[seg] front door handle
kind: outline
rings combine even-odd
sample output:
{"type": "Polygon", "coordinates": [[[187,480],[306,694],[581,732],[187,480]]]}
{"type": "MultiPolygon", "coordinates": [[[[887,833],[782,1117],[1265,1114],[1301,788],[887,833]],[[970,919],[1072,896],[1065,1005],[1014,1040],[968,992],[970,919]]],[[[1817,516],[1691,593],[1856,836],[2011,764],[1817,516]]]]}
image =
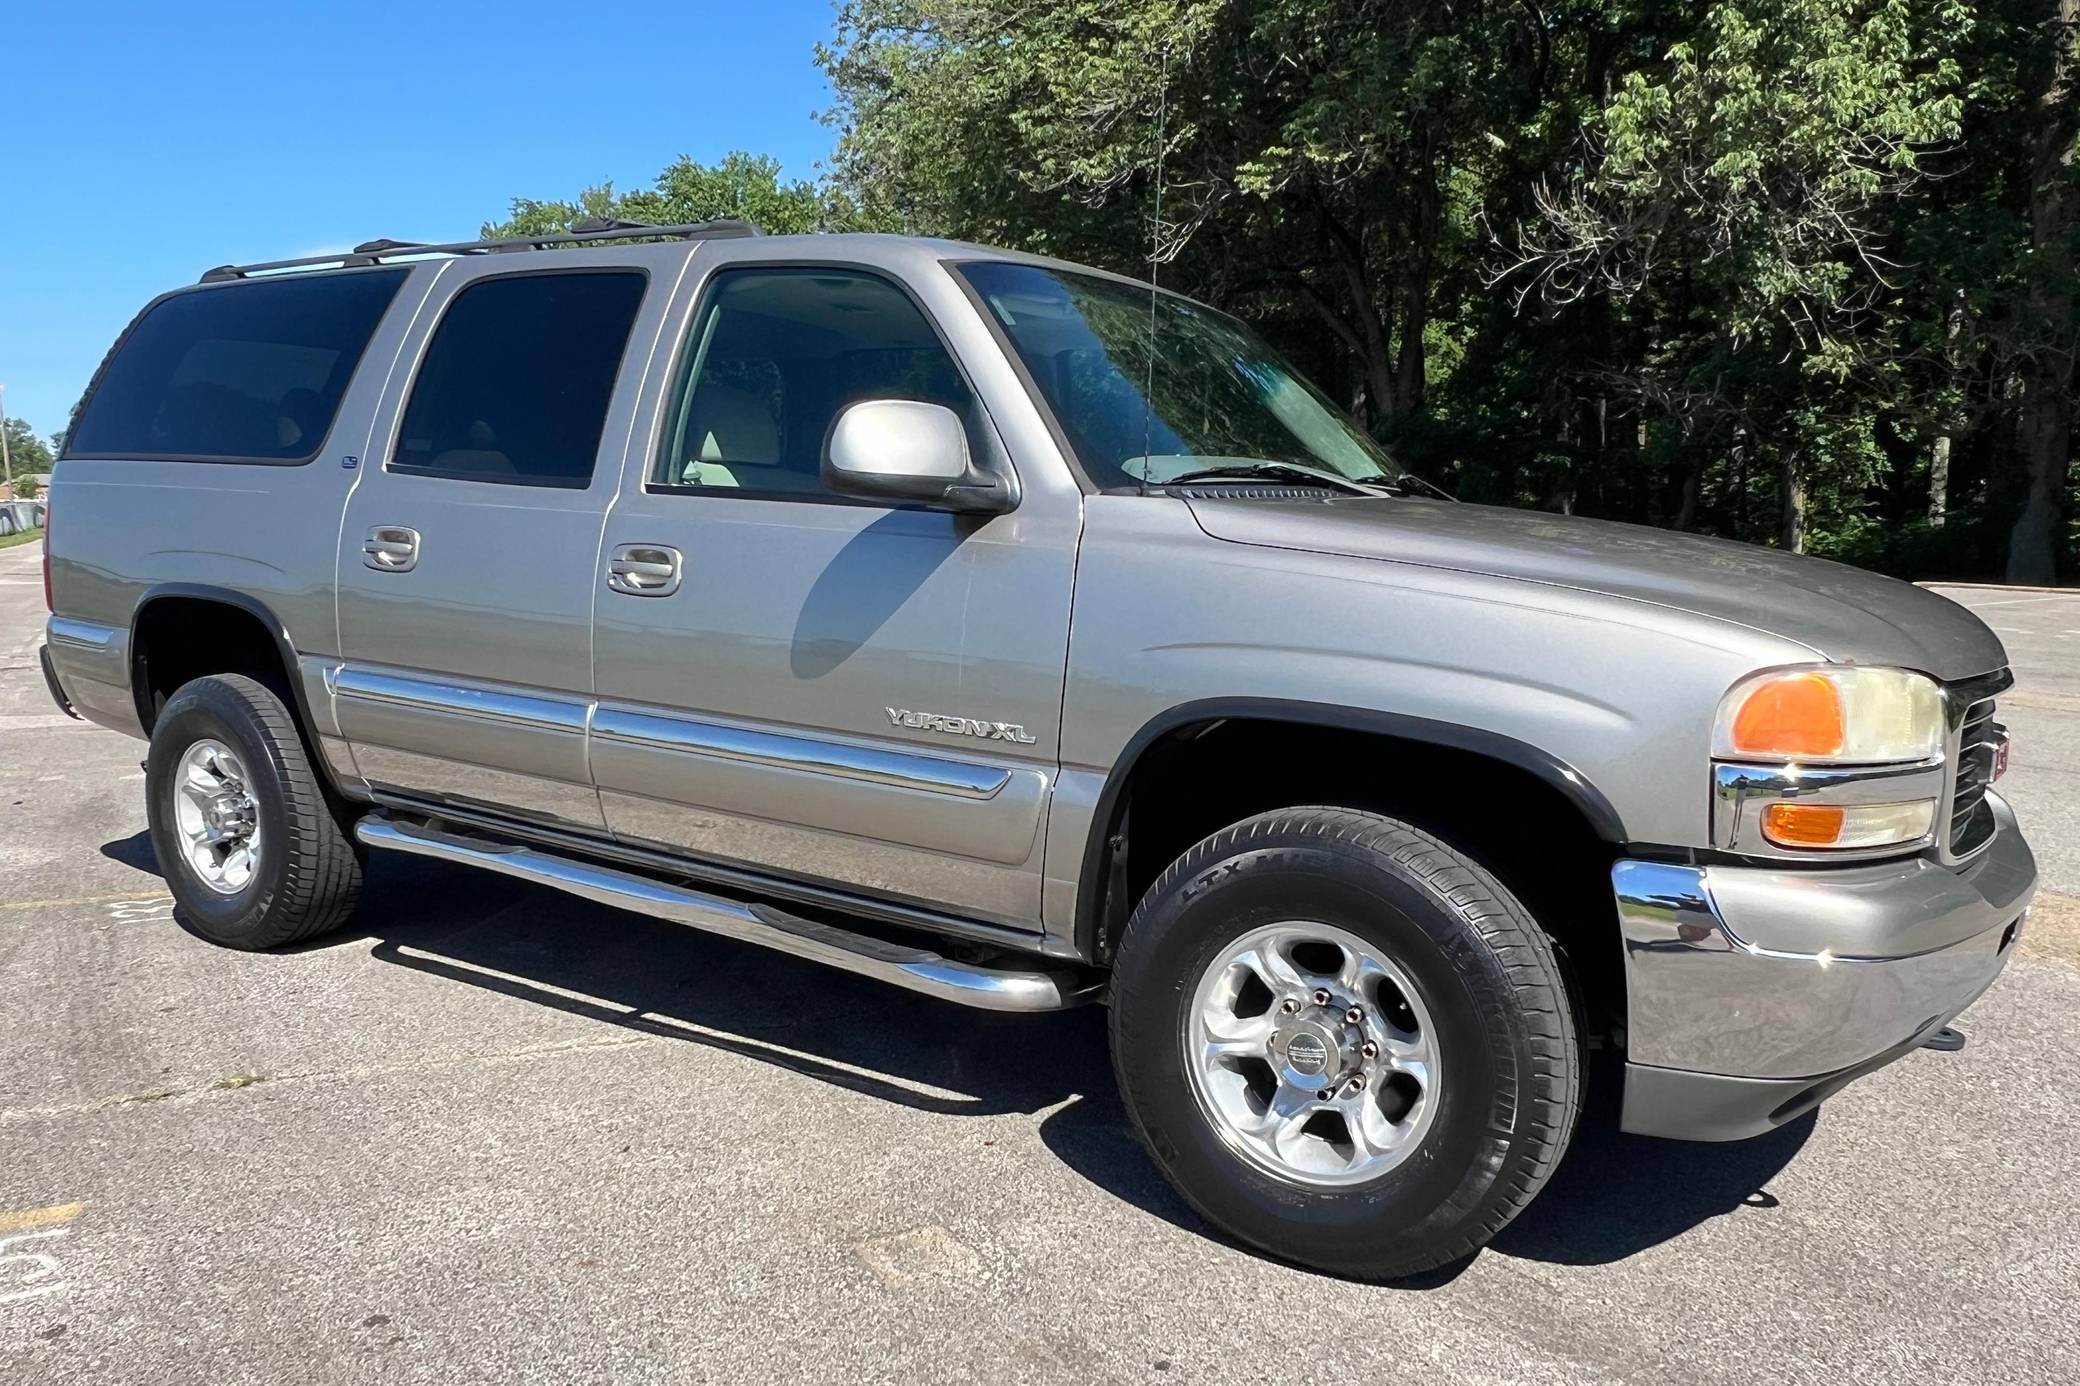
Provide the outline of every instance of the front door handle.
{"type": "Polygon", "coordinates": [[[415,529],[398,526],[375,526],[370,529],[362,547],[365,567],[384,572],[408,572],[414,568],[418,559],[421,537],[415,529]]]}
{"type": "Polygon", "coordinates": [[[679,589],[683,570],[683,560],[680,551],[669,546],[646,544],[620,545],[612,552],[605,579],[610,588],[626,595],[650,597],[669,597],[679,589]]]}

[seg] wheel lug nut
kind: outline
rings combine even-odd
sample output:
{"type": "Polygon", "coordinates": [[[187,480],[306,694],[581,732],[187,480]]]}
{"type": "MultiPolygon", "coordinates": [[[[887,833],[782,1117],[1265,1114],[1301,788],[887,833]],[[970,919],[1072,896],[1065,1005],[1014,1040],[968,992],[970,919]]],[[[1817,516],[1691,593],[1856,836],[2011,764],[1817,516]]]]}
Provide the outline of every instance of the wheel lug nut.
{"type": "Polygon", "coordinates": [[[1364,1013],[1361,1007],[1353,1006],[1345,1014],[1346,1022],[1354,1025],[1362,1023],[1364,1019],[1364,1013]]]}
{"type": "Polygon", "coordinates": [[[1377,1057],[1378,1047],[1376,1043],[1368,1041],[1362,1045],[1360,1050],[1362,1057],[1369,1060],[1377,1057]]]}
{"type": "Polygon", "coordinates": [[[1288,1014],[1292,1014],[1297,1011],[1299,1003],[1295,1000],[1288,998],[1282,1003],[1281,1008],[1282,1013],[1288,1014]]]}
{"type": "Polygon", "coordinates": [[[1335,1096],[1335,1090],[1330,1088],[1325,1088],[1319,1091],[1318,1098],[1320,1101],[1327,1102],[1333,1100],[1335,1096]]]}
{"type": "Polygon", "coordinates": [[[1316,1006],[1327,1006],[1331,1000],[1331,993],[1325,988],[1317,988],[1312,995],[1312,1000],[1316,1006]]]}
{"type": "Polygon", "coordinates": [[[1354,1077],[1347,1084],[1345,1090],[1345,1096],[1355,1096],[1362,1092],[1364,1085],[1362,1080],[1354,1077]]]}

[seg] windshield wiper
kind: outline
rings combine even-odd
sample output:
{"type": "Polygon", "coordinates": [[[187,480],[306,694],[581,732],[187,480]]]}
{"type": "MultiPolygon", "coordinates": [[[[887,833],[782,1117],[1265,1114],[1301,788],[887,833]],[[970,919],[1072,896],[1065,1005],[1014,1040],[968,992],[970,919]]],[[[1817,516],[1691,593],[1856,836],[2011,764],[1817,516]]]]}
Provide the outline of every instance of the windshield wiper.
{"type": "Polygon", "coordinates": [[[1448,501],[1457,501],[1455,497],[1440,487],[1411,472],[1404,472],[1394,476],[1381,478],[1372,484],[1375,491],[1405,497],[1427,495],[1448,501]]]}
{"type": "Polygon", "coordinates": [[[1152,484],[1167,486],[1206,480],[1274,479],[1322,484],[1340,488],[1352,494],[1371,496],[1379,493],[1374,487],[1336,473],[1287,462],[1256,462],[1227,464],[1188,471],[1152,484]]]}

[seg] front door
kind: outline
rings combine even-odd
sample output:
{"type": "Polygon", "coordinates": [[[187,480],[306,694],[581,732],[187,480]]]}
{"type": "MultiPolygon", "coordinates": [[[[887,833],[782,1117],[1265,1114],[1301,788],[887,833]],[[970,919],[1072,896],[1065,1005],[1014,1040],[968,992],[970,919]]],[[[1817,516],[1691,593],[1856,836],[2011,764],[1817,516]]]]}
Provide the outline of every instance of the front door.
{"type": "Polygon", "coordinates": [[[604,828],[584,755],[591,682],[590,625],[602,525],[616,483],[645,350],[630,345],[654,339],[662,307],[643,312],[651,276],[640,260],[588,265],[579,251],[531,258],[557,268],[512,270],[485,256],[446,264],[405,352],[345,514],[337,568],[342,667],[335,676],[335,706],[359,773],[377,791],[564,826],[604,828]]]}
{"type": "Polygon", "coordinates": [[[819,476],[823,444],[840,409],[856,400],[901,397],[948,405],[967,421],[972,455],[1010,466],[987,408],[912,290],[894,276],[861,268],[740,263],[707,274],[656,417],[652,455],[634,460],[608,521],[596,622],[592,767],[610,829],[623,840],[1031,927],[1039,915],[1041,829],[1055,772],[1079,497],[1030,491],[1012,513],[986,518],[858,501],[831,492],[819,476]]]}

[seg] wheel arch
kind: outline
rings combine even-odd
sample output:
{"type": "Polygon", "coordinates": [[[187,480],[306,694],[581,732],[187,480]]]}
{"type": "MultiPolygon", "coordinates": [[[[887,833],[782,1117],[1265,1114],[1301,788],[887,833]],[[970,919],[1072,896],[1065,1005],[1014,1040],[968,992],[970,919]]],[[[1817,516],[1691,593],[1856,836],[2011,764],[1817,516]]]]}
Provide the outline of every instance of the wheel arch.
{"type": "Polygon", "coordinates": [[[155,585],[143,594],[132,614],[129,636],[130,683],[140,725],[149,737],[162,705],[168,678],[155,674],[150,663],[152,640],[156,628],[172,615],[176,607],[214,606],[242,614],[248,631],[257,629],[265,644],[242,644],[235,649],[239,657],[217,668],[217,660],[192,659],[174,668],[198,670],[189,677],[232,672],[279,677],[260,679],[285,697],[316,764],[325,765],[323,757],[315,755],[314,741],[319,729],[298,671],[298,655],[285,625],[267,604],[243,591],[203,584],[169,582],[155,585]],[[271,660],[263,671],[251,667],[259,649],[271,650],[271,660]]]}
{"type": "Polygon", "coordinates": [[[1271,698],[1243,697],[1200,700],[1174,706],[1150,720],[1129,740],[1106,779],[1095,806],[1084,846],[1074,920],[1076,952],[1093,961],[1103,961],[1134,903],[1126,849],[1134,794],[1157,757],[1167,750],[1208,737],[1222,727],[1240,723],[1259,728],[1306,732],[1315,736],[1361,738],[1382,750],[1415,747],[1436,755],[1499,767],[1537,782],[1570,807],[1583,831],[1613,850],[1628,841],[1624,822],[1608,798],[1586,777],[1560,757],[1514,737],[1487,729],[1362,707],[1271,698]]]}

